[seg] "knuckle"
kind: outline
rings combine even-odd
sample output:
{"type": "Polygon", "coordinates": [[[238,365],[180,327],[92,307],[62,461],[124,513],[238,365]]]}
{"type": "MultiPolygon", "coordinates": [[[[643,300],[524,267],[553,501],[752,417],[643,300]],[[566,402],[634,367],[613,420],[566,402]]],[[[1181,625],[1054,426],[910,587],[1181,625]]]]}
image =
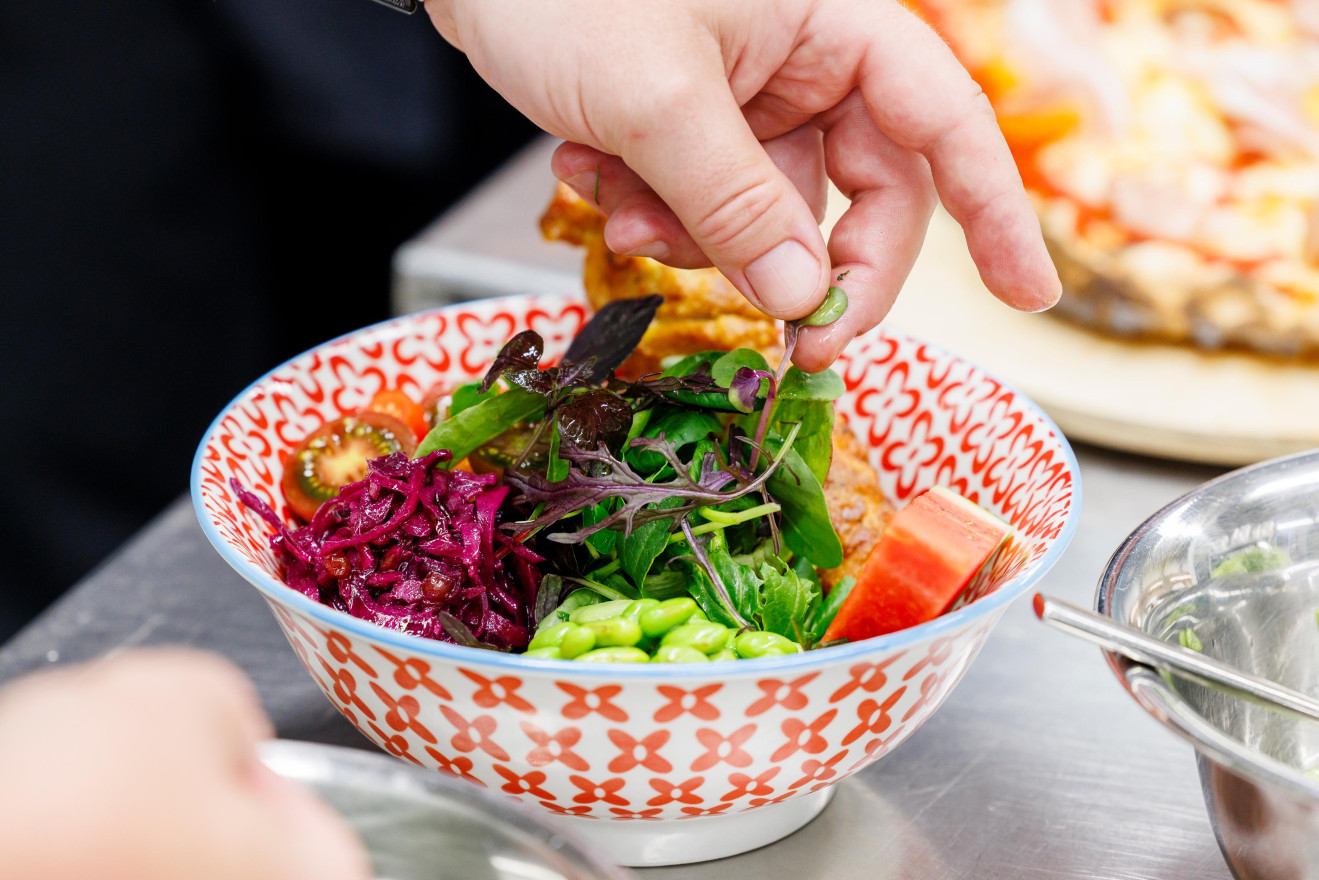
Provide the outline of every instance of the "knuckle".
{"type": "Polygon", "coordinates": [[[763,178],[753,178],[743,182],[733,184],[724,195],[717,198],[695,218],[689,232],[708,250],[722,253],[718,261],[732,259],[737,262],[757,257],[760,253],[737,253],[757,241],[763,240],[775,224],[781,190],[774,181],[763,178]],[[735,252],[725,255],[726,250],[735,252]]]}

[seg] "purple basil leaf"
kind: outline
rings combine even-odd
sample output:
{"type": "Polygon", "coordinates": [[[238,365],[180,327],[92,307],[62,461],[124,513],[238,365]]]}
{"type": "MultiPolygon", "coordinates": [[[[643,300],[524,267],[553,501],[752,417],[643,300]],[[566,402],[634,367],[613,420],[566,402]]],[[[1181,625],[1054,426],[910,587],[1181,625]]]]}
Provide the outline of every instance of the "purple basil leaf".
{"type": "Polygon", "coordinates": [[[573,396],[557,410],[557,420],[561,438],[581,447],[594,448],[602,443],[612,450],[618,450],[626,438],[632,423],[632,408],[628,402],[613,392],[603,389],[592,389],[573,396]]]}
{"type": "Polygon", "coordinates": [[[644,297],[615,300],[602,307],[577,334],[563,358],[564,363],[583,364],[593,356],[596,362],[588,377],[593,384],[604,381],[632,354],[665,299],[660,295],[651,295],[644,297]]]}
{"type": "MultiPolygon", "coordinates": [[[[543,338],[533,330],[524,330],[516,335],[503,346],[494,360],[482,381],[479,391],[484,393],[490,390],[496,380],[507,373],[539,372],[539,363],[544,351],[543,338]]],[[[536,390],[528,387],[529,392],[536,390]]]]}

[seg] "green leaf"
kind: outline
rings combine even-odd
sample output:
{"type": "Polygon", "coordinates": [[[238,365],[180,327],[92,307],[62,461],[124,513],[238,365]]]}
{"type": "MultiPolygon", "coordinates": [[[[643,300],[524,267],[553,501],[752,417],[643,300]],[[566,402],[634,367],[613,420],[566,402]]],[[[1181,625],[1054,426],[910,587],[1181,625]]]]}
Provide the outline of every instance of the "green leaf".
{"type": "MultiPolygon", "coordinates": [[[[683,405],[729,412],[736,412],[735,408],[729,400],[726,393],[706,392],[700,393],[688,391],[673,391],[665,393],[665,397],[683,405]]],[[[703,367],[711,367],[713,363],[723,357],[725,353],[716,351],[711,351],[688,355],[664,371],[662,375],[679,377],[691,375],[697,372],[703,367]]]]}
{"type": "MultiPolygon", "coordinates": [[[[842,564],[843,556],[841,542],[831,523],[821,484],[810,468],[794,448],[787,451],[782,464],[769,478],[767,485],[771,497],[781,505],[783,510],[783,534],[785,543],[793,552],[814,562],[818,567],[832,568],[842,564]]],[[[766,446],[773,455],[777,455],[782,447],[782,441],[767,438],[766,446]]]]}
{"type": "MultiPolygon", "coordinates": [[[[684,447],[702,440],[711,434],[721,435],[724,429],[719,420],[708,412],[697,411],[665,407],[659,415],[651,418],[644,432],[644,437],[657,438],[662,432],[675,451],[681,452],[684,447]]],[[[627,457],[642,473],[652,472],[664,466],[665,459],[653,450],[628,450],[627,457]]]]}
{"type": "Polygon", "coordinates": [[[800,455],[818,481],[823,484],[827,476],[831,462],[833,448],[834,410],[831,402],[824,400],[802,399],[787,399],[778,403],[774,415],[777,433],[781,436],[787,433],[783,425],[787,423],[800,423],[801,428],[792,450],[800,455]]]}
{"type": "Polygon", "coordinates": [[[673,567],[647,576],[640,592],[643,598],[653,598],[661,601],[688,595],[689,577],[678,567],[673,567]]]}
{"type": "Polygon", "coordinates": [[[761,592],[762,611],[761,622],[763,630],[777,633],[795,641],[807,629],[821,598],[819,586],[790,569],[781,573],[767,563],[760,568],[760,577],[764,583],[761,592]]]}
{"type": "Polygon", "coordinates": [[[453,393],[448,413],[449,418],[486,400],[497,396],[500,392],[497,388],[493,387],[485,393],[480,392],[480,380],[460,385],[453,393]]]}
{"type": "Polygon", "coordinates": [[[711,376],[720,386],[728,387],[732,381],[738,369],[745,367],[755,370],[769,371],[769,367],[763,355],[756,351],[749,349],[737,349],[720,357],[711,364],[711,376]]]}
{"type": "Polygon", "coordinates": [[[736,609],[744,619],[750,620],[759,614],[761,602],[760,597],[761,581],[753,569],[736,561],[730,553],[724,535],[720,532],[714,532],[707,551],[710,562],[719,575],[736,609]]]}
{"type": "MultiPolygon", "coordinates": [[[[603,529],[586,538],[587,545],[602,555],[608,555],[614,551],[620,533],[612,529],[603,529]]],[[[612,499],[583,510],[582,514],[584,524],[593,525],[601,521],[612,512],[611,507],[616,499],[612,499]]]]}
{"type": "Polygon", "coordinates": [[[788,369],[777,396],[783,399],[806,399],[832,401],[843,395],[846,389],[841,376],[830,368],[817,373],[807,373],[794,366],[788,369]]]}
{"type": "Polygon", "coordinates": [[[546,477],[550,482],[558,482],[563,480],[567,477],[569,469],[569,462],[560,457],[559,453],[561,438],[556,417],[549,430],[550,435],[546,477]]]}
{"type": "Polygon", "coordinates": [[[1190,650],[1198,652],[1202,652],[1203,648],[1202,644],[1196,633],[1190,629],[1184,629],[1179,632],[1179,642],[1181,646],[1190,650]]]}
{"type": "Polygon", "coordinates": [[[848,576],[839,581],[824,598],[812,620],[808,630],[808,634],[812,643],[817,642],[822,638],[844,602],[850,594],[856,583],[855,578],[848,576]]]}
{"type": "Polygon", "coordinates": [[[497,436],[520,422],[543,418],[545,407],[545,397],[517,388],[513,388],[505,392],[489,398],[440,423],[430,431],[416,450],[415,456],[420,457],[439,449],[448,449],[453,457],[444,467],[449,468],[497,436]]]}
{"type": "MultiPolygon", "coordinates": [[[[654,562],[666,548],[673,523],[672,519],[658,519],[643,524],[633,529],[630,535],[622,536],[617,543],[618,556],[624,571],[634,584],[639,587],[643,585],[654,562]]],[[[683,505],[681,498],[668,498],[656,505],[660,509],[670,509],[683,505]]]]}

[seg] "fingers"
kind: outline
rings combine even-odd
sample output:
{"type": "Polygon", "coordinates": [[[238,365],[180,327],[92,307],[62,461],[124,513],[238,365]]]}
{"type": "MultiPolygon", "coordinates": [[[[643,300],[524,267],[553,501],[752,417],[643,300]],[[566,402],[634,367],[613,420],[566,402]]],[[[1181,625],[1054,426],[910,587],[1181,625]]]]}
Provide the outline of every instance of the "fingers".
{"type": "MultiPolygon", "coordinates": [[[[619,159],[583,145],[566,143],[556,150],[551,165],[556,177],[573,187],[582,198],[597,205],[609,218],[605,232],[607,245],[616,253],[650,257],[680,268],[699,268],[712,264],[672,211],[645,182],[619,159]]],[[[762,143],[763,148],[770,159],[787,177],[808,205],[817,224],[823,219],[827,198],[827,190],[821,132],[814,125],[807,125],[762,143]]]]}
{"type": "Polygon", "coordinates": [[[704,78],[695,70],[665,79],[654,86],[661,90],[647,116],[617,140],[620,155],[655,191],[673,211],[703,252],[754,305],[774,317],[795,318],[808,314],[824,297],[828,272],[826,250],[810,206],[789,179],[769,157],[748,126],[727,85],[718,57],[704,78]]]}
{"type": "Polygon", "coordinates": [[[831,326],[802,328],[793,360],[802,369],[813,372],[830,365],[853,337],[876,326],[889,311],[920,251],[936,199],[928,164],[921,155],[899,146],[878,130],[858,92],[854,92],[822,118],[827,173],[852,204],[833,228],[828,245],[835,274],[848,273],[839,283],[849,294],[848,310],[831,326]]]}
{"type": "MultiPolygon", "coordinates": [[[[876,34],[860,63],[860,84],[867,106],[880,129],[900,145],[922,153],[929,161],[940,198],[964,229],[970,251],[988,288],[1002,301],[1021,310],[1039,310],[1053,305],[1062,293],[1058,277],[1044,245],[1037,218],[1025,194],[1016,165],[997,126],[990,103],[939,37],[916,17],[895,4],[877,7],[868,24],[876,34]]],[[[841,0],[832,5],[836,28],[856,19],[854,4],[841,0]]]]}

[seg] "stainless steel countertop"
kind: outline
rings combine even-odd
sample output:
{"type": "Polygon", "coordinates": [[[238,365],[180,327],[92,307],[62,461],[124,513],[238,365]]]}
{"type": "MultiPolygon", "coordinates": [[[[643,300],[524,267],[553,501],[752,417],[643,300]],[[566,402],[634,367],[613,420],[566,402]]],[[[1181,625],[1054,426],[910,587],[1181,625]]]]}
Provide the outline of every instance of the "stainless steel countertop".
{"type": "MultiPolygon", "coordinates": [[[[1205,817],[1191,750],[1157,725],[1125,695],[1095,650],[1047,630],[1035,621],[1025,601],[1010,608],[979,658],[943,708],[894,754],[841,784],[835,802],[812,824],[774,846],[716,863],[638,871],[643,878],[722,878],[727,877],[836,878],[1138,878],[1216,880],[1229,877],[1205,817]]],[[[185,499],[180,499],[116,555],[0,650],[0,680],[55,662],[75,661],[134,644],[187,643],[219,651],[233,658],[254,678],[281,736],[369,747],[365,740],[341,718],[298,664],[260,598],[208,546],[185,499]]],[[[421,302],[432,296],[452,296],[454,275],[504,271],[500,261],[518,260],[525,266],[508,275],[534,288],[569,284],[581,264],[573,249],[540,242],[534,222],[553,185],[546,165],[550,143],[538,143],[399,253],[401,301],[421,302]]],[[[1149,514],[1218,471],[1080,447],[1084,506],[1076,539],[1041,588],[1062,598],[1089,606],[1102,565],[1120,540],[1149,514]]]]}

